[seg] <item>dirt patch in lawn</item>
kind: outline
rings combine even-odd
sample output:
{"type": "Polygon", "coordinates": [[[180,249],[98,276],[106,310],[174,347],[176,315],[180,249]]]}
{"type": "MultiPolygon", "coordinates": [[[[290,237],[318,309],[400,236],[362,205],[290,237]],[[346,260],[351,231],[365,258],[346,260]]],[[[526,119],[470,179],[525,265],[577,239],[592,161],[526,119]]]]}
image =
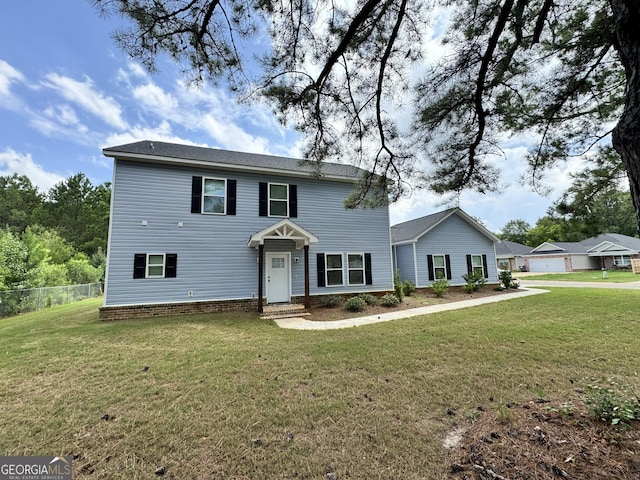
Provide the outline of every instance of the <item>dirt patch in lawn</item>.
{"type": "Polygon", "coordinates": [[[640,428],[637,421],[628,426],[613,426],[596,419],[584,409],[567,404],[551,404],[541,398],[523,405],[510,405],[497,412],[484,412],[461,436],[456,429],[458,443],[447,445],[449,472],[447,478],[451,480],[517,480],[586,479],[609,478],[623,480],[640,478],[640,428]]]}
{"type": "MultiPolygon", "coordinates": [[[[440,298],[436,297],[431,289],[418,289],[410,296],[405,297],[403,301],[398,305],[394,307],[385,307],[380,305],[368,306],[361,312],[353,312],[346,309],[342,306],[330,308],[317,303],[312,304],[309,311],[310,315],[305,317],[307,320],[322,321],[340,320],[342,319],[373,315],[416,308],[474,299],[503,295],[506,293],[512,293],[518,291],[513,289],[500,291],[494,290],[494,286],[486,286],[472,293],[465,292],[462,287],[451,287],[448,291],[445,296],[440,298]]],[[[345,301],[350,297],[344,296],[345,301]]]]}

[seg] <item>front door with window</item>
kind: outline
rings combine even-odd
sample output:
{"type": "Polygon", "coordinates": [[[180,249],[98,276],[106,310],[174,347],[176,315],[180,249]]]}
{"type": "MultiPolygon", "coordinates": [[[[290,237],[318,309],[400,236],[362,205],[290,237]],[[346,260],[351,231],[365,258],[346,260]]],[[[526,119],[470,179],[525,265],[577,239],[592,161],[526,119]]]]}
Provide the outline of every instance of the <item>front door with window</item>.
{"type": "Polygon", "coordinates": [[[290,253],[266,253],[266,262],[267,266],[266,271],[267,278],[266,279],[267,286],[266,290],[267,294],[267,303],[289,303],[291,298],[290,291],[290,253]]]}

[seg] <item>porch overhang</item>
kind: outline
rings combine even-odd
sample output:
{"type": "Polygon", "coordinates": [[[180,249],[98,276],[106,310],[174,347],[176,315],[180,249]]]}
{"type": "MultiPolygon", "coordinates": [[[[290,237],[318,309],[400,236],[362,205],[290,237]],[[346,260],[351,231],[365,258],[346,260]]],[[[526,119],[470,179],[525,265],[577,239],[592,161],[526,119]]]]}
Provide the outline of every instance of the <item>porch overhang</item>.
{"type": "Polygon", "coordinates": [[[310,244],[318,242],[318,237],[288,219],[284,219],[252,235],[247,245],[251,248],[259,248],[260,245],[264,245],[265,241],[270,239],[277,240],[290,240],[295,242],[296,248],[299,249],[310,244]]]}

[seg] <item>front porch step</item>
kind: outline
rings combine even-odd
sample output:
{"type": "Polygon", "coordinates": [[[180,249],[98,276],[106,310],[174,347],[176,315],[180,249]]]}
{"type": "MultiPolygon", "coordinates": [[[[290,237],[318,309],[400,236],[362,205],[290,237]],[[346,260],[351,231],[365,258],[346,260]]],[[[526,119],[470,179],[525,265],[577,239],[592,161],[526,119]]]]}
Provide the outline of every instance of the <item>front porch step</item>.
{"type": "Polygon", "coordinates": [[[310,313],[306,312],[304,305],[296,304],[280,304],[278,305],[268,305],[263,307],[263,312],[260,318],[269,320],[276,319],[304,316],[310,315],[310,313]]]}

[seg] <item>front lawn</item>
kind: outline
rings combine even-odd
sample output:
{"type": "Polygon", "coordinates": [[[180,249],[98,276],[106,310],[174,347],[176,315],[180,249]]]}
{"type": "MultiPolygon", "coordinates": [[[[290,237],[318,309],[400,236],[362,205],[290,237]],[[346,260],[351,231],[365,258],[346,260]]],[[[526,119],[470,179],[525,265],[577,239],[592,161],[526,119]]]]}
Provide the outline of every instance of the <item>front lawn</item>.
{"type": "Polygon", "coordinates": [[[442,479],[449,470],[442,441],[456,426],[466,426],[483,412],[499,412],[508,405],[540,398],[581,403],[582,395],[575,390],[606,378],[639,392],[637,339],[640,333],[637,291],[553,288],[549,293],[479,307],[343,330],[313,331],[287,331],[250,313],[172,317],[102,323],[96,318],[99,301],[91,300],[0,320],[0,452],[5,455],[74,455],[74,479],[150,479],[159,467],[166,467],[165,479],[256,479],[296,478],[317,479],[442,479]]]}
{"type": "MultiPolygon", "coordinates": [[[[607,270],[606,273],[607,278],[603,278],[603,272],[600,270],[591,270],[593,271],[560,273],[538,274],[528,274],[520,278],[520,280],[543,280],[587,282],[599,282],[614,283],[635,282],[640,281],[640,275],[629,271],[613,270],[607,270]]],[[[517,278],[519,274],[514,272],[513,276],[517,278]]]]}

